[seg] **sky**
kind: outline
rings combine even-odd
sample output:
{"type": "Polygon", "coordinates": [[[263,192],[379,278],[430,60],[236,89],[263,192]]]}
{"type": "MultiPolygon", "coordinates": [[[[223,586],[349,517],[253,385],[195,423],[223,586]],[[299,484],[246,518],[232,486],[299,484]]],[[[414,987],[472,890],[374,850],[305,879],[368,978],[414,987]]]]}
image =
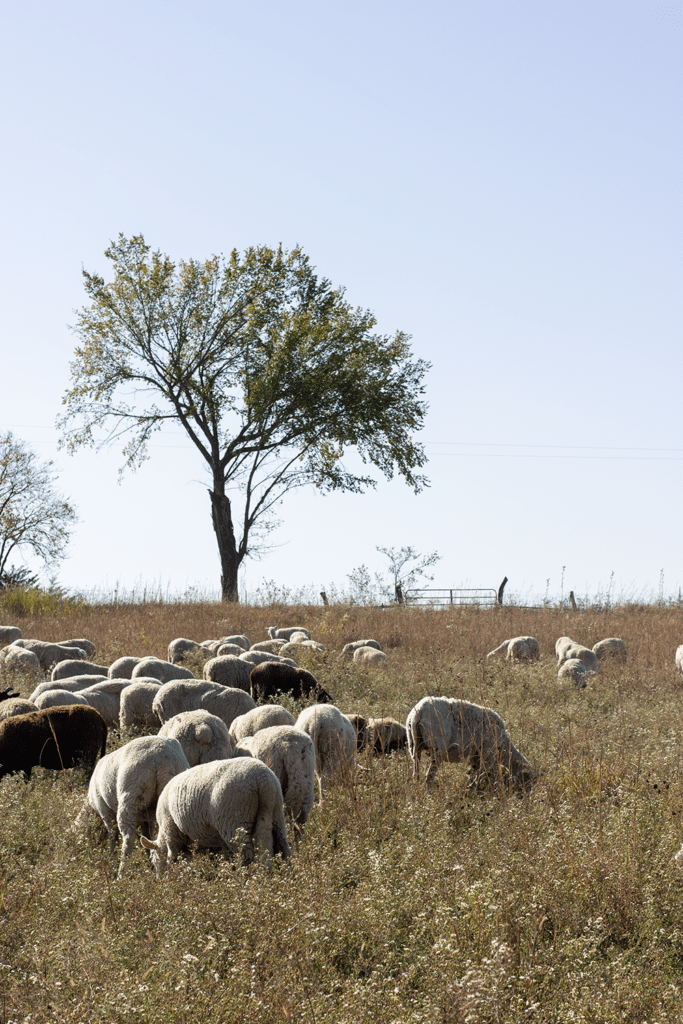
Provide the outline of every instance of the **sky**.
{"type": "Polygon", "coordinates": [[[272,551],[246,563],[240,585],[247,598],[270,581],[281,589],[349,587],[348,574],[361,565],[382,573],[387,564],[377,545],[440,553],[430,587],[497,587],[505,575],[510,593],[525,601],[565,593],[633,598],[676,594],[683,585],[681,381],[681,3],[595,0],[490,0],[246,3],[138,0],[109,5],[37,2],[5,7],[0,38],[4,156],[0,169],[3,204],[0,256],[0,433],[10,430],[56,466],[59,489],[77,505],[80,519],[56,578],[66,589],[98,593],[155,587],[171,592],[218,592],[220,572],[204,467],[180,427],[157,434],[144,467],[119,482],[120,448],[65,454],[56,427],[77,339],[68,327],[86,301],[81,270],[109,274],[104,249],[119,233],[138,234],[175,259],[203,258],[256,244],[302,246],[320,274],[345,289],[350,304],[373,310],[381,333],[410,333],[413,355],[433,364],[425,383],[429,412],[419,438],[425,446],[430,486],[417,496],[402,482],[381,477],[374,492],[320,496],[309,487],[287,497],[272,551]]]}

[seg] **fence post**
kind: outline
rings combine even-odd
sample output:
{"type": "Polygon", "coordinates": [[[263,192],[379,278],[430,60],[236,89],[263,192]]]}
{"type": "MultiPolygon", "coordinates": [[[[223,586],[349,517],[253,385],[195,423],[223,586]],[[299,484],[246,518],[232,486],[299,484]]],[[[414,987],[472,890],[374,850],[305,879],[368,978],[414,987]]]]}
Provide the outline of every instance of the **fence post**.
{"type": "Polygon", "coordinates": [[[505,576],[498,590],[497,597],[497,602],[499,606],[503,606],[503,597],[505,588],[508,581],[507,575],[505,576]]]}
{"type": "Polygon", "coordinates": [[[322,601],[324,606],[328,606],[329,602],[325,591],[321,591],[320,594],[322,601]]]}

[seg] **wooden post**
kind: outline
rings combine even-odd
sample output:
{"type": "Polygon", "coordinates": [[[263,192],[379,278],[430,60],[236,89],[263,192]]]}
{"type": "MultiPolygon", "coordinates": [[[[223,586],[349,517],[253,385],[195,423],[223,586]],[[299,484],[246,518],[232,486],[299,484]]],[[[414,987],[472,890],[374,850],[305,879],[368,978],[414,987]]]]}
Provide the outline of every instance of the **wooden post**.
{"type": "Polygon", "coordinates": [[[570,591],[569,597],[572,607],[573,611],[578,611],[578,607],[575,599],[573,591],[570,591]]]}
{"type": "Polygon", "coordinates": [[[398,604],[403,605],[404,603],[404,598],[402,590],[400,584],[395,584],[395,599],[398,604]]]}
{"type": "Polygon", "coordinates": [[[324,606],[328,606],[329,602],[325,591],[321,591],[320,594],[322,601],[324,606]]]}
{"type": "Polygon", "coordinates": [[[502,606],[503,602],[503,598],[505,587],[508,581],[507,575],[503,580],[498,590],[497,599],[498,606],[502,606]]]}

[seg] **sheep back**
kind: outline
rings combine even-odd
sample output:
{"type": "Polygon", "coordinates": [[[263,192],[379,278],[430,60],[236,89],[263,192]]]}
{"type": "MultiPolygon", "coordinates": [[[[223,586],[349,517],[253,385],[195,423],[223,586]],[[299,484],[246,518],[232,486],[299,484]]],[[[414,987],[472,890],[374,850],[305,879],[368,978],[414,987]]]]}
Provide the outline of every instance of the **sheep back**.
{"type": "Polygon", "coordinates": [[[52,769],[71,768],[82,762],[92,770],[98,756],[103,756],[106,750],[107,728],[102,716],[93,708],[85,706],[51,708],[13,717],[0,722],[0,777],[12,772],[20,771],[30,776],[31,769],[38,766],[52,769]]]}
{"type": "Polygon", "coordinates": [[[205,710],[199,709],[181,713],[168,720],[160,729],[157,735],[177,739],[190,766],[233,757],[234,744],[227,727],[221,719],[205,710]]]}
{"type": "Polygon", "coordinates": [[[229,654],[210,659],[203,666],[203,678],[208,681],[240,689],[249,692],[250,688],[250,678],[251,666],[243,661],[239,656],[229,654]]]}
{"type": "Polygon", "coordinates": [[[247,753],[265,763],[276,775],[282,787],[284,809],[298,826],[304,826],[314,805],[315,763],[315,754],[313,742],[309,735],[292,725],[274,725],[260,730],[251,736],[243,738],[235,750],[235,755],[247,753]]]}
{"type": "Polygon", "coordinates": [[[313,699],[319,703],[333,703],[331,696],[326,692],[313,674],[302,668],[276,662],[265,662],[253,667],[251,671],[250,684],[252,697],[256,700],[269,700],[279,693],[285,693],[296,699],[313,699]]]}
{"type": "Polygon", "coordinates": [[[283,706],[274,704],[265,704],[251,710],[235,719],[230,726],[230,734],[234,743],[238,743],[243,739],[254,735],[259,730],[279,725],[295,725],[295,719],[283,706]]]}

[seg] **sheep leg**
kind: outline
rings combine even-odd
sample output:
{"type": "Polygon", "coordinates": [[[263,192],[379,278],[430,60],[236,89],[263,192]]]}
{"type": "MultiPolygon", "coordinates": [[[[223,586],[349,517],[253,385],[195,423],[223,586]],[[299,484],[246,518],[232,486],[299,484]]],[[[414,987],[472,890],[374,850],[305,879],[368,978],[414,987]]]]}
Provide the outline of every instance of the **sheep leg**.
{"type": "Polygon", "coordinates": [[[439,757],[434,753],[430,753],[430,764],[426,780],[427,787],[430,788],[433,783],[436,774],[439,766],[439,757]]]}

